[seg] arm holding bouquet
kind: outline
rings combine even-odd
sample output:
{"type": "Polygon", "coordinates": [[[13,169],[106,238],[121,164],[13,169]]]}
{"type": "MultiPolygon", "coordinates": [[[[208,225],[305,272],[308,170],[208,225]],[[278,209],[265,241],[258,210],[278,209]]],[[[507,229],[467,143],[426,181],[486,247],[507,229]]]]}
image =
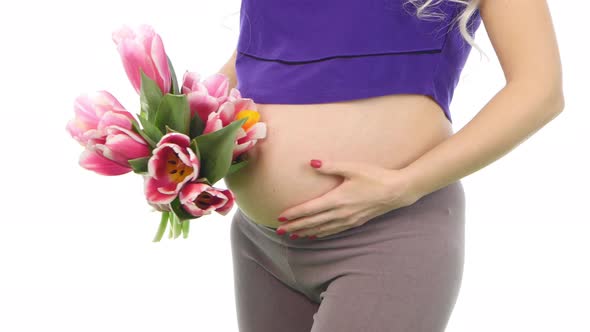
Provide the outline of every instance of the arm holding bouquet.
{"type": "Polygon", "coordinates": [[[237,76],[236,72],[235,65],[237,54],[237,49],[234,49],[234,50],[230,58],[222,67],[218,72],[224,75],[228,78],[229,82],[229,89],[235,88],[237,85],[237,76]]]}

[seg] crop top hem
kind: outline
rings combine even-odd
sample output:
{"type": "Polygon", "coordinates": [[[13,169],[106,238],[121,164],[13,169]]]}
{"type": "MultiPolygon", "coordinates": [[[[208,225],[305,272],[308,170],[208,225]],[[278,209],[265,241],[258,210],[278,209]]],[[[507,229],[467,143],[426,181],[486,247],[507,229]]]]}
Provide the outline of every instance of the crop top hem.
{"type": "Polygon", "coordinates": [[[441,52],[421,53],[396,53],[381,55],[365,55],[353,57],[338,57],[311,63],[299,64],[261,60],[239,51],[236,61],[237,87],[244,97],[253,99],[254,103],[269,104],[303,104],[337,102],[393,94],[419,94],[429,96],[439,105],[447,119],[452,123],[448,102],[444,95],[437,95],[432,76],[439,65],[441,52]],[[418,77],[426,77],[431,82],[425,85],[423,80],[418,77]],[[322,76],[314,74],[321,70],[322,76]],[[393,62],[390,57],[398,57],[393,62]]]}

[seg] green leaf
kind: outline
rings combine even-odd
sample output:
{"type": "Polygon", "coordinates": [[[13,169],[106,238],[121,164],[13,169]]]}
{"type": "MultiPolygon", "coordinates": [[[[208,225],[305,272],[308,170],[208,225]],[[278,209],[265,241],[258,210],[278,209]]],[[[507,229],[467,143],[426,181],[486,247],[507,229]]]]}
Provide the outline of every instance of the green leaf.
{"type": "Polygon", "coordinates": [[[188,101],[186,95],[180,95],[166,94],[162,99],[162,101],[159,106],[155,119],[154,124],[161,132],[165,132],[167,126],[176,131],[188,135],[189,133],[190,117],[190,113],[188,101]]]}
{"type": "Polygon", "coordinates": [[[200,153],[197,142],[195,139],[192,139],[191,144],[190,146],[193,151],[196,155],[198,160],[201,160],[200,155],[200,153]]]}
{"type": "Polygon", "coordinates": [[[191,139],[201,135],[205,127],[205,124],[197,113],[195,113],[191,120],[190,129],[190,137],[191,139]]]}
{"type": "Polygon", "coordinates": [[[171,61],[169,57],[167,55],[167,59],[170,70],[171,76],[171,89],[170,93],[173,94],[180,94],[180,90],[179,88],[177,79],[175,71],[171,61]]]}
{"type": "Polygon", "coordinates": [[[205,177],[200,177],[192,181],[194,183],[204,183],[210,186],[212,185],[210,181],[205,177]]]}
{"type": "Polygon", "coordinates": [[[158,230],[157,231],[152,242],[160,242],[161,239],[166,229],[166,227],[169,221],[170,212],[166,211],[163,211],[162,214],[161,219],[158,230]]]}
{"type": "Polygon", "coordinates": [[[179,198],[179,196],[178,196],[171,202],[170,206],[176,217],[180,220],[186,220],[195,218],[196,217],[192,215],[187,212],[181,205],[179,198]]]}
{"type": "Polygon", "coordinates": [[[140,117],[140,121],[143,127],[143,130],[146,136],[150,138],[154,143],[155,141],[154,147],[159,142],[163,135],[161,131],[152,123],[149,121],[145,119],[140,117]]]}
{"type": "Polygon", "coordinates": [[[243,118],[234,121],[228,125],[216,131],[203,135],[197,136],[195,139],[199,148],[200,154],[201,169],[199,175],[207,178],[213,184],[225,176],[231,165],[233,154],[234,145],[238,130],[248,118],[243,118]]]}
{"type": "MultiPolygon", "coordinates": [[[[140,127],[138,122],[134,119],[132,119],[132,126],[135,131],[136,132],[144,139],[145,139],[150,146],[151,150],[156,146],[157,142],[154,142],[140,127]]],[[[137,114],[138,118],[142,119],[140,114],[137,114]]]]}
{"type": "Polygon", "coordinates": [[[248,164],[248,160],[243,160],[243,161],[231,164],[231,165],[226,175],[226,176],[231,174],[237,171],[242,168],[248,164]]]}
{"type": "Polygon", "coordinates": [[[131,167],[135,173],[147,173],[148,169],[148,161],[151,157],[139,157],[141,158],[132,159],[128,160],[129,163],[131,167]]]}
{"type": "Polygon", "coordinates": [[[172,129],[167,125],[165,126],[166,130],[166,133],[177,132],[179,131],[177,131],[172,129]]]}
{"type": "Polygon", "coordinates": [[[140,67],[141,81],[140,97],[141,111],[142,117],[152,122],[155,117],[156,113],[161,101],[162,97],[162,92],[160,88],[155,81],[150,78],[145,74],[140,67]]]}

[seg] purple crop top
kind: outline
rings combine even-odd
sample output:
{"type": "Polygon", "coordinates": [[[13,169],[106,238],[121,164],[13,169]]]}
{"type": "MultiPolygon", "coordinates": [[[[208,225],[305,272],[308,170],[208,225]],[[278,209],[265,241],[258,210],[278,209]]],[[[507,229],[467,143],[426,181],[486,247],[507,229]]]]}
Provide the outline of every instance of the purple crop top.
{"type": "MultiPolygon", "coordinates": [[[[429,96],[441,106],[448,120],[452,122],[449,105],[471,47],[461,36],[457,24],[449,31],[451,20],[465,7],[446,0],[430,9],[445,13],[445,19],[428,20],[418,19],[412,12],[401,7],[405,0],[242,0],[236,62],[237,86],[243,96],[263,104],[304,104],[333,102],[371,97],[390,94],[421,94],[429,96]]],[[[478,9],[470,19],[467,26],[471,36],[479,26],[481,21],[478,9]]]]}

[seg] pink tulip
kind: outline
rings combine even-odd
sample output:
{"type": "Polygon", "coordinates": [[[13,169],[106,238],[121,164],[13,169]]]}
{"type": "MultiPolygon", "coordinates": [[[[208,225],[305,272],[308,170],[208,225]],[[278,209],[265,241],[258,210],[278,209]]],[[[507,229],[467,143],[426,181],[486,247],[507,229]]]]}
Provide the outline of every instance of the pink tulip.
{"type": "Polygon", "coordinates": [[[126,123],[130,124],[133,117],[119,102],[113,95],[106,91],[102,90],[97,92],[87,94],[83,94],[77,97],[74,103],[75,118],[68,122],[66,129],[74,139],[76,139],[81,145],[85,146],[91,138],[105,136],[104,128],[106,127],[106,123],[115,121],[119,125],[126,128],[126,123]],[[106,118],[104,114],[111,112],[106,118]]]}
{"type": "Polygon", "coordinates": [[[230,211],[234,204],[234,196],[230,189],[221,189],[215,188],[205,183],[191,182],[184,186],[179,193],[179,198],[182,208],[193,216],[198,217],[211,213],[212,210],[222,215],[226,215],[230,211]]]}
{"type": "Polygon", "coordinates": [[[173,201],[184,184],[197,178],[200,168],[200,162],[195,154],[190,147],[190,139],[187,135],[176,132],[170,132],[162,137],[152,152],[152,156],[148,161],[148,176],[144,176],[144,188],[147,200],[152,203],[167,204],[173,201]]]}
{"type": "Polygon", "coordinates": [[[151,154],[148,143],[132,129],[133,116],[123,108],[116,98],[106,91],[100,91],[93,94],[80,95],[75,102],[75,118],[69,121],[66,128],[70,135],[86,148],[80,156],[79,163],[82,167],[102,175],[120,175],[133,171],[127,160],[148,156],[151,154]]]}
{"type": "Polygon", "coordinates": [[[136,91],[140,94],[141,82],[140,67],[148,77],[155,81],[160,88],[163,94],[169,93],[171,88],[171,71],[169,67],[166,52],[161,37],[154,30],[151,26],[143,24],[134,29],[124,25],[112,33],[112,38],[116,45],[121,57],[126,72],[128,77],[136,91]]]}
{"type": "Polygon", "coordinates": [[[199,115],[203,123],[207,120],[209,114],[215,111],[228,99],[229,79],[224,73],[216,73],[201,82],[200,79],[200,75],[196,72],[192,72],[186,71],[183,78],[182,93],[187,95],[191,112],[191,119],[195,114],[199,115]]]}
{"type": "Polygon", "coordinates": [[[259,121],[260,114],[256,109],[256,105],[251,98],[242,98],[240,92],[233,87],[226,102],[221,105],[218,111],[210,113],[207,119],[203,133],[204,134],[216,131],[228,125],[233,121],[248,117],[248,119],[238,130],[235,146],[232,159],[235,159],[239,155],[248,151],[256,144],[257,140],[266,137],[266,124],[259,121]]]}

